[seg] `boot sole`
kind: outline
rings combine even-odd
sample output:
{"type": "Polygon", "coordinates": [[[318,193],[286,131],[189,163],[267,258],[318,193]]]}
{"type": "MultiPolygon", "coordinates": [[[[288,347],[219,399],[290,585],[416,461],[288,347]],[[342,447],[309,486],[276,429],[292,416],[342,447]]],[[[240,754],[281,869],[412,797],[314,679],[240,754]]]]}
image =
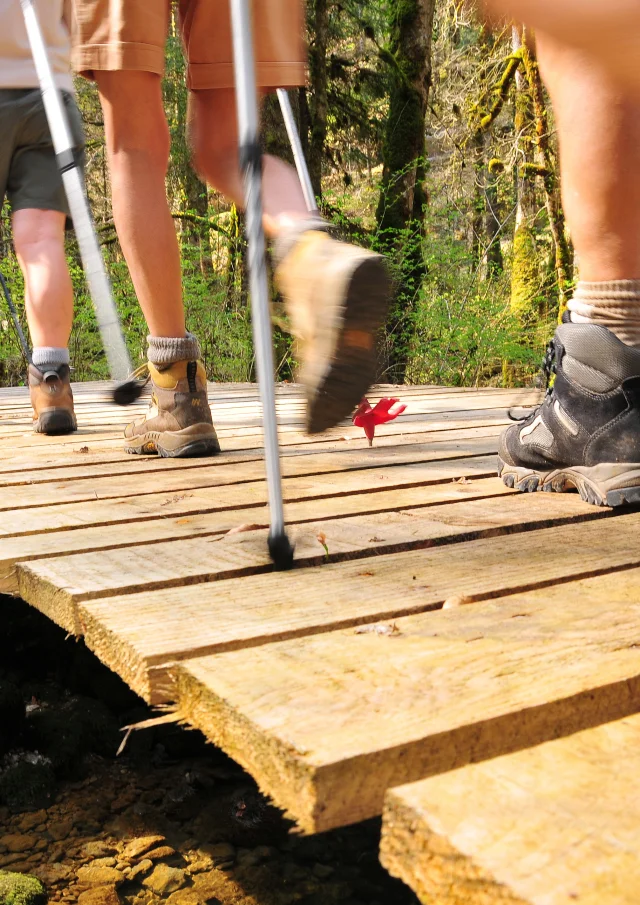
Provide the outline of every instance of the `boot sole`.
{"type": "Polygon", "coordinates": [[[40,414],[38,418],[33,425],[34,432],[49,435],[62,435],[71,433],[77,431],[77,421],[74,413],[68,409],[59,408],[61,409],[51,409],[40,414]]]}
{"type": "Polygon", "coordinates": [[[336,425],[352,413],[375,378],[377,362],[375,344],[375,337],[386,316],[391,298],[391,279],[381,257],[362,260],[353,272],[344,298],[337,304],[335,311],[325,311],[329,324],[324,328],[334,334],[327,344],[334,350],[328,363],[326,377],[308,391],[307,429],[310,434],[320,433],[336,425]],[[371,348],[363,348],[353,344],[349,339],[355,336],[371,337],[371,348]]]}
{"type": "Polygon", "coordinates": [[[124,449],[126,453],[147,455],[157,453],[160,457],[177,458],[206,457],[220,454],[221,448],[214,428],[209,425],[205,425],[206,430],[194,430],[193,427],[173,432],[148,432],[134,438],[125,438],[124,449]]]}
{"type": "Polygon", "coordinates": [[[549,471],[540,471],[509,465],[499,458],[498,473],[507,487],[523,492],[567,492],[577,490],[582,500],[593,505],[615,508],[625,505],[640,504],[640,463],[602,463],[592,467],[578,466],[567,466],[549,471]]]}

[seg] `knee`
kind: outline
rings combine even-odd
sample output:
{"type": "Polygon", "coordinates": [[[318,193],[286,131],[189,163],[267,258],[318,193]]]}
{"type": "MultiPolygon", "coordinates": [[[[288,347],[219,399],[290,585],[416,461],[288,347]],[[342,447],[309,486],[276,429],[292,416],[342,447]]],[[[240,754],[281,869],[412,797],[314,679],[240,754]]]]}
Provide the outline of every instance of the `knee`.
{"type": "Polygon", "coordinates": [[[36,256],[46,248],[63,247],[65,214],[55,211],[28,209],[16,211],[12,220],[12,230],[14,247],[19,257],[30,259],[36,256]]]}
{"type": "Polygon", "coordinates": [[[236,144],[229,143],[219,144],[211,140],[201,133],[192,142],[192,155],[193,165],[200,178],[228,197],[237,200],[238,192],[241,188],[241,178],[238,159],[238,149],[236,144]]]}

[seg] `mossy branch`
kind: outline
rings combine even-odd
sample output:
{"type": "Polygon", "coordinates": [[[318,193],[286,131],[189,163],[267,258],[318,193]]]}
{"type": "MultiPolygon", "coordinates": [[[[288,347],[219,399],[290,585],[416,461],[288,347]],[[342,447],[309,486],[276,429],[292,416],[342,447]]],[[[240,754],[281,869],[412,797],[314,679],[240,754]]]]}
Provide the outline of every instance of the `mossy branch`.
{"type": "Polygon", "coordinates": [[[505,68],[500,78],[494,87],[491,93],[498,93],[491,107],[480,119],[475,131],[476,135],[485,131],[492,125],[499,115],[509,94],[510,88],[523,59],[521,49],[508,57],[505,68]]]}

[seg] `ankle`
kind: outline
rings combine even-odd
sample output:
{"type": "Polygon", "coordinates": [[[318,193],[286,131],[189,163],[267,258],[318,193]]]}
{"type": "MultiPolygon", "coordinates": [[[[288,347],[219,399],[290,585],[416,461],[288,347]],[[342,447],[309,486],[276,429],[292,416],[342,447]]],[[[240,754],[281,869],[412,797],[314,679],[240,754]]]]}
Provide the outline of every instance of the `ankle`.
{"type": "Polygon", "coordinates": [[[201,359],[201,350],[197,337],[188,331],[184,337],[158,337],[148,336],[148,359],[158,370],[163,370],[180,361],[197,360],[201,359]]]}
{"type": "Polygon", "coordinates": [[[42,372],[49,370],[57,370],[64,365],[70,365],[70,357],[68,348],[60,347],[34,347],[32,354],[32,362],[35,367],[42,372]]]}

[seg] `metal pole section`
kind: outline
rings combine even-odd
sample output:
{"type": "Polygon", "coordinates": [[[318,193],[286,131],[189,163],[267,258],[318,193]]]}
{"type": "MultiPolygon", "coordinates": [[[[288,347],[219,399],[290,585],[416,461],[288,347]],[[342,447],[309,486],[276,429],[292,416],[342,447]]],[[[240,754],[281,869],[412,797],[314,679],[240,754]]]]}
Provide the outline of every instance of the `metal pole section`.
{"type": "Polygon", "coordinates": [[[244,177],[246,230],[247,234],[253,333],[259,388],[263,412],[265,453],[270,517],[269,551],[277,568],[287,568],[292,564],[293,552],[285,531],[274,385],[274,370],[265,241],[262,220],[262,169],[251,17],[248,0],[230,0],[240,159],[240,164],[244,177]]]}
{"type": "Polygon", "coordinates": [[[41,92],[58,164],[63,181],[74,225],[81,256],[112,378],[120,380],[126,379],[132,370],[129,354],[123,337],[119,320],[92,220],[82,178],[76,165],[73,153],[73,142],[64,108],[54,80],[36,12],[31,0],[20,0],[29,41],[40,85],[41,92]]]}
{"type": "Polygon", "coordinates": [[[32,360],[28,344],[20,323],[15,307],[12,300],[11,295],[3,274],[0,272],[0,285],[2,286],[9,310],[18,338],[23,354],[28,363],[31,364],[32,360]]]}
{"type": "Polygon", "coordinates": [[[296,124],[288,93],[285,89],[279,88],[277,94],[287,133],[289,138],[300,183],[309,212],[314,213],[318,211],[316,200],[296,124]]]}

